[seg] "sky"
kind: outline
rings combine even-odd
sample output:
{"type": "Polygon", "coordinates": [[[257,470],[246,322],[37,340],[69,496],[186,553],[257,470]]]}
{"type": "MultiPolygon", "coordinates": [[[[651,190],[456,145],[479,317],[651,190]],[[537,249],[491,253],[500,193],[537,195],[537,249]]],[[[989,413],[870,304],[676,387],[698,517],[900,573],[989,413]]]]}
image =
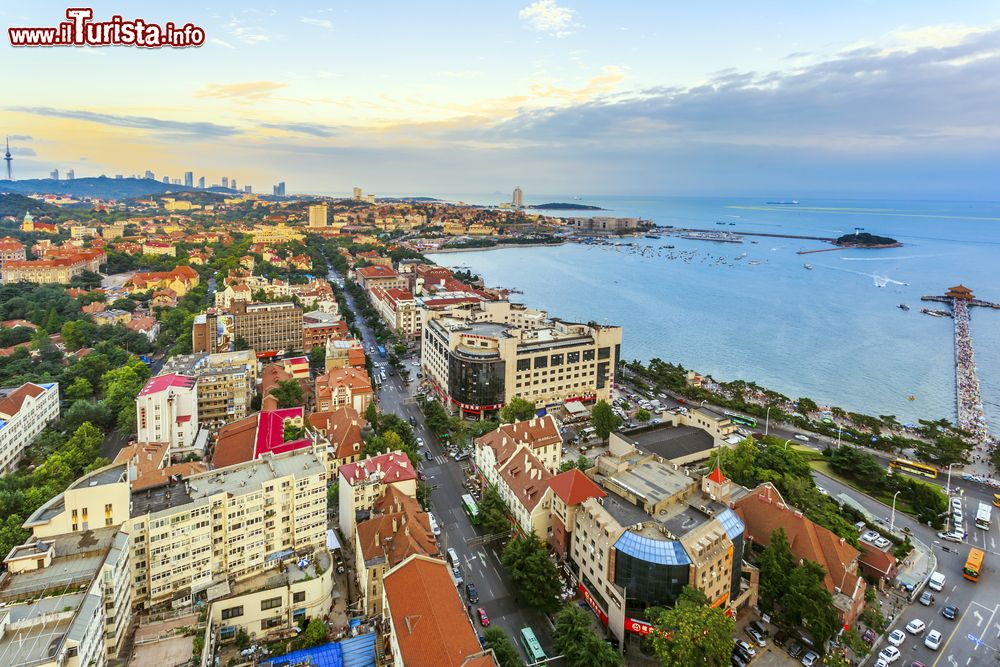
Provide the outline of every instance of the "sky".
{"type": "MultiPolygon", "coordinates": [[[[1,43],[0,133],[10,136],[16,178],[45,177],[54,168],[82,176],[132,174],[180,177],[189,170],[215,184],[225,175],[265,192],[284,180],[289,193],[347,193],[356,185],[376,194],[508,193],[517,184],[530,194],[655,195],[995,199],[1000,171],[1000,12],[994,1],[869,0],[654,2],[560,0],[380,2],[132,2],[93,2],[95,21],[118,15],[155,22],[193,23],[206,31],[205,45],[187,49],[116,47],[13,48],[4,33],[1,43]]],[[[53,26],[65,19],[66,4],[37,0],[0,5],[2,27],[53,26]]]]}

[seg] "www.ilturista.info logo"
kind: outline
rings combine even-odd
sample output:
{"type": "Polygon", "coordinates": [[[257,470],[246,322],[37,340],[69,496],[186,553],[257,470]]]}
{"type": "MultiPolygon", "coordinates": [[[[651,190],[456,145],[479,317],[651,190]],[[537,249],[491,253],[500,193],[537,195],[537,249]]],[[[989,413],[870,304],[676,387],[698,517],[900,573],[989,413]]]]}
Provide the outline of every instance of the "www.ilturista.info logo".
{"type": "Polygon", "coordinates": [[[190,23],[180,26],[170,21],[162,25],[140,19],[126,20],[116,14],[109,21],[98,22],[92,21],[94,11],[90,8],[67,8],[66,15],[67,20],[54,27],[9,27],[8,31],[11,45],[17,47],[92,46],[132,46],[150,48],[172,47],[180,48],[201,46],[205,40],[205,30],[190,23]]]}

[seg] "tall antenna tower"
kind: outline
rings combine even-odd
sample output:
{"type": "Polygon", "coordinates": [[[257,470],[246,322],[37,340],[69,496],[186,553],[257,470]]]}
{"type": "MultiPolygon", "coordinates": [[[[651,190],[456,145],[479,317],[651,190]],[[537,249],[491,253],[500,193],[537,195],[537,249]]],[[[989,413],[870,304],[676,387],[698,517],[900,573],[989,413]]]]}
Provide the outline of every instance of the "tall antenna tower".
{"type": "Polygon", "coordinates": [[[6,150],[4,156],[4,160],[6,163],[6,170],[7,180],[13,181],[12,160],[13,160],[12,155],[9,148],[9,137],[6,137],[6,150]]]}

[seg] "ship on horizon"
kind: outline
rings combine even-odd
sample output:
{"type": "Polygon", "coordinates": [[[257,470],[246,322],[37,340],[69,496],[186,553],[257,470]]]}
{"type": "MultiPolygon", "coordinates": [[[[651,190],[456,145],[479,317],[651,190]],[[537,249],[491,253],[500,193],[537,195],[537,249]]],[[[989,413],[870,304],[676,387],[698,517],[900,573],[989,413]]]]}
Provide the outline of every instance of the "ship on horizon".
{"type": "Polygon", "coordinates": [[[797,205],[799,204],[798,200],[775,200],[773,201],[767,201],[766,204],[769,205],[797,205]]]}

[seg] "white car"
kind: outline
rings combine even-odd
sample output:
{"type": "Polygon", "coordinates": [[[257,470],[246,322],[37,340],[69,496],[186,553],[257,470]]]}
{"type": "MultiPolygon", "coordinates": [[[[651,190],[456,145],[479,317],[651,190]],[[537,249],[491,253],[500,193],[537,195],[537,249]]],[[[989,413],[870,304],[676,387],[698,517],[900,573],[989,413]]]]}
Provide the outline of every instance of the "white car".
{"type": "Polygon", "coordinates": [[[952,497],[950,503],[951,501],[951,506],[953,511],[962,512],[962,503],[961,499],[957,497],[952,497]]]}
{"type": "Polygon", "coordinates": [[[812,667],[817,664],[819,659],[819,655],[813,651],[809,651],[801,658],[801,664],[807,667],[812,667]]]}
{"type": "Polygon", "coordinates": [[[862,534],[859,539],[864,542],[872,543],[880,538],[880,534],[876,531],[872,530],[868,530],[862,534]]]}
{"type": "Polygon", "coordinates": [[[892,664],[900,658],[900,650],[894,646],[889,646],[881,650],[879,654],[879,659],[883,660],[888,664],[892,664]]]}
{"type": "Polygon", "coordinates": [[[891,541],[889,539],[882,537],[878,537],[873,543],[877,548],[882,549],[886,549],[891,545],[891,541]]]}
{"type": "Polygon", "coordinates": [[[755,648],[745,641],[745,640],[739,639],[735,640],[735,644],[741,648],[749,654],[751,658],[755,657],[757,653],[755,648]]]}
{"type": "Polygon", "coordinates": [[[796,439],[803,442],[810,442],[810,439],[806,436],[801,434],[797,434],[793,437],[796,439]]]}
{"type": "Polygon", "coordinates": [[[416,440],[417,445],[421,448],[424,446],[424,442],[422,438],[423,437],[417,437],[416,440]]]}
{"type": "Polygon", "coordinates": [[[931,630],[925,639],[924,644],[926,647],[932,650],[937,650],[940,646],[942,638],[942,633],[937,630],[931,630]]]}
{"type": "Polygon", "coordinates": [[[925,631],[926,627],[925,623],[919,619],[912,619],[905,627],[906,631],[914,635],[919,635],[925,631]]]}
{"type": "Polygon", "coordinates": [[[823,495],[829,495],[827,490],[821,486],[817,486],[817,491],[823,495]]]}
{"type": "Polygon", "coordinates": [[[960,543],[964,541],[964,533],[955,531],[946,533],[944,532],[939,532],[937,535],[939,539],[960,543]]]}
{"type": "Polygon", "coordinates": [[[905,638],[905,634],[900,629],[895,629],[888,635],[887,640],[891,647],[898,647],[904,642],[905,638]]]}

